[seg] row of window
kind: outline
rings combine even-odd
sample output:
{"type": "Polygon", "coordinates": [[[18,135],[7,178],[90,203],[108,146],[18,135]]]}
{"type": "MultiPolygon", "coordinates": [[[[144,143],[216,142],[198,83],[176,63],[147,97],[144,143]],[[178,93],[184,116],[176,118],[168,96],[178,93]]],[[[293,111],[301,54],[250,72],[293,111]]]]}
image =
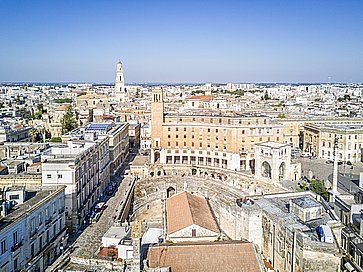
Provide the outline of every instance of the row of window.
{"type": "Polygon", "coordinates": [[[198,118],[195,117],[191,118],[179,118],[176,120],[170,119],[169,122],[177,121],[180,122],[191,122],[189,121],[198,122],[202,122],[225,124],[245,124],[249,125],[254,124],[267,124],[267,119],[262,119],[264,120],[258,119],[257,118],[254,122],[252,121],[247,121],[242,119],[234,120],[236,119],[232,119],[228,118],[226,122],[222,122],[226,119],[220,118],[198,118]]]}

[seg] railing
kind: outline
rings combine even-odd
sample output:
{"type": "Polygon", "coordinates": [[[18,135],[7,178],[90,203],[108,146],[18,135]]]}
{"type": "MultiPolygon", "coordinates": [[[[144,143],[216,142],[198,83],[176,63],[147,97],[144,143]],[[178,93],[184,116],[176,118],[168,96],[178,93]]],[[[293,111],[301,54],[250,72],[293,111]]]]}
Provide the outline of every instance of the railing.
{"type": "Polygon", "coordinates": [[[38,228],[35,228],[34,230],[30,232],[30,237],[32,238],[36,233],[37,235],[38,229],[38,228]]]}
{"type": "Polygon", "coordinates": [[[21,241],[17,243],[11,247],[11,251],[12,253],[16,251],[18,249],[23,245],[23,241],[21,241]]]}

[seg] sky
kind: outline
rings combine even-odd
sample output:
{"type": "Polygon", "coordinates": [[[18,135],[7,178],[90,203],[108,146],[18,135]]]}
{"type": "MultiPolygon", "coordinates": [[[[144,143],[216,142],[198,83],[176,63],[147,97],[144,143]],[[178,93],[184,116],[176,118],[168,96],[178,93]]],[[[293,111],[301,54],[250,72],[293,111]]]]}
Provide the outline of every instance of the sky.
{"type": "Polygon", "coordinates": [[[156,82],[160,83],[207,82],[217,83],[240,82],[363,82],[363,0],[357,0],[265,0],[221,0],[217,1],[209,0],[164,0],[97,1],[43,0],[0,0],[0,82],[80,82],[113,83],[117,60],[123,60],[126,83],[156,82]]]}

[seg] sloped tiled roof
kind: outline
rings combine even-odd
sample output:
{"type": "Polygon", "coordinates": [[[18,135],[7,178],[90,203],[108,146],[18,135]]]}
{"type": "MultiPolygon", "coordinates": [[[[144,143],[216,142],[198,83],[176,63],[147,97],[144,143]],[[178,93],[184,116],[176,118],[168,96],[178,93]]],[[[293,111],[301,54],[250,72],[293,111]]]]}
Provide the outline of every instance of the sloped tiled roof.
{"type": "Polygon", "coordinates": [[[175,272],[183,272],[187,271],[200,272],[208,271],[209,272],[218,272],[222,271],[227,272],[262,272],[262,264],[258,260],[253,244],[239,241],[224,241],[222,242],[188,243],[164,244],[150,247],[147,254],[148,263],[150,268],[165,267],[170,267],[170,271],[175,272]]]}
{"type": "Polygon", "coordinates": [[[192,194],[188,192],[183,192],[167,199],[166,203],[167,219],[167,232],[170,234],[194,224],[199,226],[210,230],[216,232],[220,232],[212,214],[206,199],[192,194]]]}

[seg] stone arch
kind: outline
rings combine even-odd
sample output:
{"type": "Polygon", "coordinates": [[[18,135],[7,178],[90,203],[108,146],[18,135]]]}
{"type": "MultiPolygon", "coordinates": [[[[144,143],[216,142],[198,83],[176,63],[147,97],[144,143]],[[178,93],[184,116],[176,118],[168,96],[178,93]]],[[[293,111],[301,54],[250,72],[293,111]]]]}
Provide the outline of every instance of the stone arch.
{"type": "Polygon", "coordinates": [[[271,165],[266,161],[265,160],[262,164],[262,175],[263,177],[271,179],[272,177],[272,172],[271,165]]]}
{"type": "Polygon", "coordinates": [[[279,167],[279,180],[283,180],[285,177],[286,170],[286,166],[285,162],[282,162],[279,167]]]}
{"type": "Polygon", "coordinates": [[[174,187],[170,186],[169,188],[168,186],[167,193],[167,198],[171,197],[171,196],[175,195],[176,191],[174,187]]]}

